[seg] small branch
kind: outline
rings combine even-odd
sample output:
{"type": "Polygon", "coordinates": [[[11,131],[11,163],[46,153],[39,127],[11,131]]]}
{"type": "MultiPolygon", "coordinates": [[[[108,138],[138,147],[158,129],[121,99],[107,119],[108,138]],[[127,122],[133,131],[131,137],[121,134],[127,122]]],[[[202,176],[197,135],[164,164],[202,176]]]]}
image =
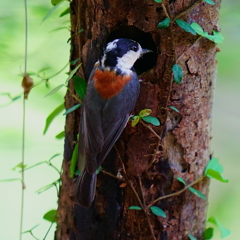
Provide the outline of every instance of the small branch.
{"type": "Polygon", "coordinates": [[[122,179],[106,171],[102,169],[101,168],[101,172],[110,176],[118,180],[123,180],[124,182],[124,179],[122,179]]]}
{"type": "Polygon", "coordinates": [[[171,19],[170,15],[168,13],[164,3],[162,1],[162,6],[164,13],[167,17],[167,18],[171,19]]]}
{"type": "Polygon", "coordinates": [[[139,184],[142,197],[143,201],[144,211],[148,224],[153,240],[157,240],[156,239],[154,235],[153,229],[151,224],[149,216],[146,210],[147,210],[146,207],[146,202],[145,202],[143,190],[141,178],[138,176],[139,184]]]}
{"type": "Polygon", "coordinates": [[[183,11],[174,17],[172,21],[174,21],[184,15],[188,13],[189,12],[199,4],[202,2],[203,2],[203,0],[199,0],[197,1],[192,5],[188,8],[183,11]]]}
{"type": "Polygon", "coordinates": [[[82,100],[78,98],[78,96],[74,94],[72,90],[71,89],[67,87],[67,88],[69,91],[72,97],[80,103],[82,103],[82,100]]]}
{"type": "Polygon", "coordinates": [[[153,164],[155,162],[157,153],[159,152],[158,149],[160,145],[161,140],[159,138],[158,140],[157,145],[155,151],[155,152],[152,157],[151,161],[148,166],[148,169],[151,168],[151,167],[153,164]]]}
{"type": "Polygon", "coordinates": [[[188,185],[187,185],[182,189],[176,192],[160,197],[151,202],[147,207],[147,209],[149,208],[157,202],[164,199],[179,195],[180,194],[186,190],[190,187],[201,181],[206,177],[204,176],[202,176],[200,177],[188,185]]]}
{"type": "Polygon", "coordinates": [[[191,46],[177,58],[177,64],[185,54],[194,47],[194,46],[202,37],[203,36],[199,36],[191,46]]]}
{"type": "Polygon", "coordinates": [[[161,138],[152,128],[152,127],[147,124],[144,123],[143,120],[140,119],[141,124],[147,128],[160,140],[161,140],[161,138]]]}
{"type": "Polygon", "coordinates": [[[52,227],[55,220],[56,220],[57,216],[57,212],[56,212],[52,222],[51,222],[50,226],[47,231],[43,239],[44,240],[47,238],[48,234],[52,227]]]}
{"type": "Polygon", "coordinates": [[[138,194],[135,189],[132,185],[127,175],[124,163],[123,162],[119,152],[115,144],[114,147],[117,153],[117,155],[121,163],[123,170],[124,174],[124,178],[129,186],[130,186],[136,197],[142,209],[145,209],[141,200],[140,199],[138,194]]]}

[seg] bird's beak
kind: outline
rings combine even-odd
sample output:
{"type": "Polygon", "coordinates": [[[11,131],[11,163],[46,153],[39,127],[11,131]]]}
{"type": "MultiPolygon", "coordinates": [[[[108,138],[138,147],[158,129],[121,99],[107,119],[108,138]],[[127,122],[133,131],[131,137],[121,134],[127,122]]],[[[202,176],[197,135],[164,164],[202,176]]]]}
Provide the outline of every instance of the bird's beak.
{"type": "Polygon", "coordinates": [[[154,52],[152,50],[144,49],[142,49],[141,54],[142,55],[150,52],[154,52]]]}

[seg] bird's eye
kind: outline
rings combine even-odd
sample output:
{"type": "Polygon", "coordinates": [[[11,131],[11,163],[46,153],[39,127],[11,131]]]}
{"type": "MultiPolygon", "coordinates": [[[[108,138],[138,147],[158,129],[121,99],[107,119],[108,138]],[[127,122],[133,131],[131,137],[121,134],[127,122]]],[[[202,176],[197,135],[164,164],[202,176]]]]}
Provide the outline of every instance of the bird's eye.
{"type": "Polygon", "coordinates": [[[136,45],[133,46],[132,45],[130,49],[133,51],[137,52],[138,50],[138,46],[136,45]]]}

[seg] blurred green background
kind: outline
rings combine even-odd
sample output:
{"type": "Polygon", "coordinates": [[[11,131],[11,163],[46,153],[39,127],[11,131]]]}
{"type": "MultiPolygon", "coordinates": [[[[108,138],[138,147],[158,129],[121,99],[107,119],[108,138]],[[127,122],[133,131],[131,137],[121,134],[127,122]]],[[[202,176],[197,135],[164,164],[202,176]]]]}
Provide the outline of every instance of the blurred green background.
{"type": "MultiPolygon", "coordinates": [[[[239,227],[240,223],[239,217],[240,189],[239,185],[240,179],[239,171],[240,167],[240,132],[239,121],[240,97],[239,93],[240,85],[239,77],[240,53],[239,43],[240,39],[240,3],[235,0],[222,1],[222,7],[220,13],[220,25],[226,41],[219,46],[221,51],[218,55],[218,79],[216,84],[213,113],[212,148],[215,157],[219,157],[221,164],[225,166],[223,176],[231,181],[227,185],[213,180],[211,184],[208,215],[217,217],[223,225],[233,232],[228,240],[235,240],[240,239],[239,227]]],[[[63,102],[64,89],[53,95],[45,98],[44,97],[50,90],[65,82],[67,69],[49,81],[50,89],[43,84],[33,89],[26,104],[26,152],[25,161],[29,166],[41,161],[47,160],[56,153],[62,154],[52,161],[60,169],[62,160],[63,140],[56,140],[54,136],[63,130],[65,118],[60,114],[54,121],[46,135],[42,135],[46,118],[51,111],[63,102]]],[[[70,34],[66,29],[52,32],[50,31],[57,28],[69,26],[69,15],[59,18],[59,14],[68,6],[64,2],[48,20],[40,24],[43,18],[51,7],[50,0],[29,1],[28,5],[29,13],[29,42],[28,71],[38,71],[43,68],[50,68],[45,71],[46,76],[56,73],[68,63],[70,45],[66,42],[70,34]]],[[[24,6],[23,1],[0,1],[0,62],[1,66],[0,77],[0,92],[10,92],[13,97],[21,93],[21,73],[24,68],[24,6]]],[[[40,194],[35,193],[38,189],[54,181],[59,177],[56,171],[47,165],[43,164],[25,172],[26,183],[23,230],[26,231],[38,224],[40,225],[32,231],[37,238],[42,239],[51,223],[42,218],[47,211],[57,208],[57,197],[55,187],[40,194]]],[[[12,168],[21,162],[22,98],[5,107],[0,108],[0,161],[1,165],[0,172],[0,179],[20,178],[18,170],[13,171],[12,168]]],[[[10,182],[0,182],[0,240],[13,240],[18,239],[19,232],[21,183],[17,181],[10,182]]],[[[0,106],[8,103],[10,99],[6,96],[0,94],[0,106]]],[[[30,234],[23,234],[23,240],[29,240],[34,239],[30,234]]],[[[46,239],[53,239],[55,224],[46,239]]],[[[222,239],[216,230],[214,240],[222,239]]]]}

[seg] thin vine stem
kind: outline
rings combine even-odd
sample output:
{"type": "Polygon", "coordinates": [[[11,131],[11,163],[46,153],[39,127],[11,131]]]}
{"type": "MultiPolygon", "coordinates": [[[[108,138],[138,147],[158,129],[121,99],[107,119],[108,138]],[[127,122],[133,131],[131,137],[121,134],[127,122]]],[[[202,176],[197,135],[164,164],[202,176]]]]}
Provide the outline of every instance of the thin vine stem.
{"type": "MultiPolygon", "coordinates": [[[[24,206],[24,197],[25,181],[24,170],[25,150],[25,118],[26,114],[25,97],[23,97],[23,103],[22,122],[22,157],[21,161],[22,167],[21,180],[22,184],[21,197],[21,204],[20,221],[20,225],[19,240],[23,239],[22,238],[23,226],[24,206]]],[[[28,57],[27,59],[28,45],[28,17],[27,4],[27,0],[24,0],[25,22],[24,20],[25,26],[25,42],[24,61],[24,75],[28,74],[27,73],[27,65],[28,57]]]]}
{"type": "Polygon", "coordinates": [[[143,188],[141,178],[142,177],[138,176],[139,184],[142,197],[142,200],[144,208],[143,211],[144,209],[144,213],[146,217],[148,224],[151,234],[151,235],[153,239],[154,240],[156,240],[156,238],[155,238],[152,226],[150,220],[147,210],[146,206],[146,202],[145,201],[143,188]]]}
{"type": "Polygon", "coordinates": [[[198,178],[194,181],[188,185],[187,185],[182,189],[176,192],[162,196],[156,199],[149,204],[148,205],[146,208],[148,209],[149,208],[157,202],[164,199],[179,195],[180,194],[185,191],[190,187],[201,181],[206,177],[204,176],[202,176],[198,178]]]}
{"type": "Polygon", "coordinates": [[[22,159],[21,164],[22,162],[21,180],[22,184],[21,197],[21,205],[20,222],[20,229],[19,238],[20,240],[22,239],[23,225],[24,206],[24,195],[25,183],[24,168],[25,150],[25,99],[23,96],[23,107],[22,130],[22,159]]]}
{"type": "Polygon", "coordinates": [[[161,139],[161,138],[152,128],[152,127],[145,123],[144,122],[144,121],[140,119],[140,123],[145,127],[149,129],[160,141],[161,139]]]}
{"type": "Polygon", "coordinates": [[[24,0],[25,17],[25,46],[24,61],[24,74],[28,73],[27,72],[27,62],[28,58],[27,54],[28,50],[28,17],[27,4],[27,0],[24,0]]]}
{"type": "Polygon", "coordinates": [[[124,175],[124,179],[125,179],[127,183],[130,187],[134,193],[137,199],[139,204],[140,204],[141,208],[144,209],[143,203],[142,202],[138,194],[135,189],[132,185],[127,175],[127,174],[124,163],[123,162],[119,152],[116,146],[117,145],[114,145],[117,155],[121,163],[123,169],[124,175]]]}
{"type": "Polygon", "coordinates": [[[197,1],[192,5],[188,8],[183,11],[174,17],[172,21],[176,21],[174,20],[178,19],[184,15],[189,12],[199,4],[203,2],[203,0],[199,0],[197,1]]]}

